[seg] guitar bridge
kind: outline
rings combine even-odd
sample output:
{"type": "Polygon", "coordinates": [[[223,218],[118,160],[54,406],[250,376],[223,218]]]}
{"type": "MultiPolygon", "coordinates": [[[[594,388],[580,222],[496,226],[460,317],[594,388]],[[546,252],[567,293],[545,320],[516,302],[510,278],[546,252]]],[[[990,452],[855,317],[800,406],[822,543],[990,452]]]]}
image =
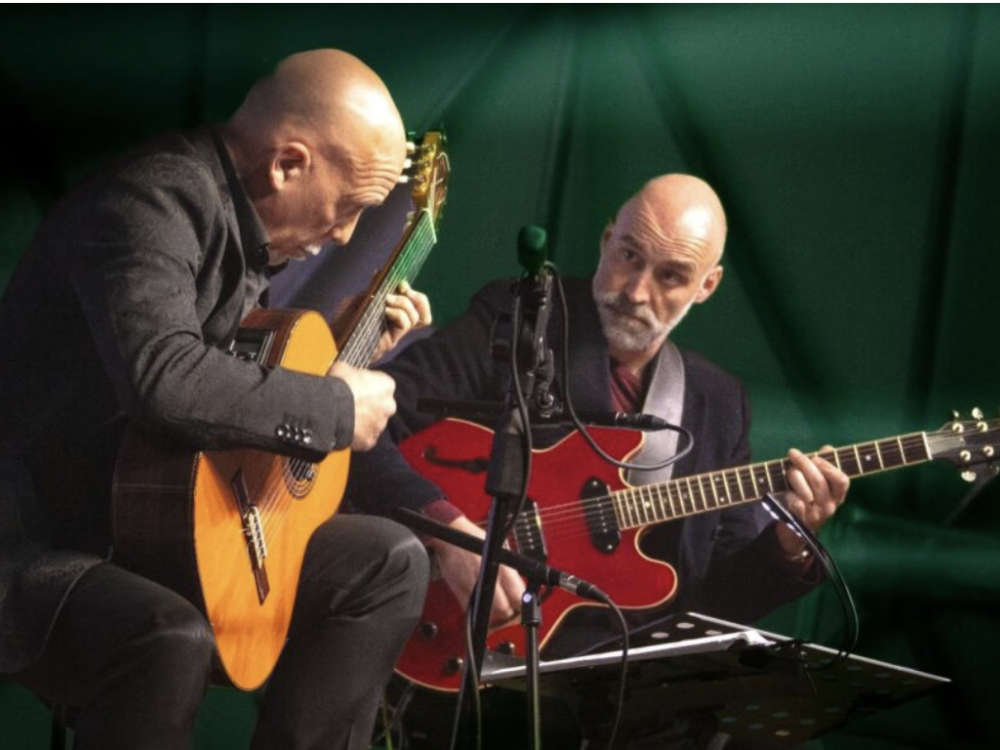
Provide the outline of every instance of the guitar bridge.
{"type": "Polygon", "coordinates": [[[242,526],[245,537],[252,570],[255,580],[259,600],[262,604],[269,593],[269,583],[264,563],[267,553],[267,546],[261,517],[259,509],[251,503],[248,490],[242,469],[238,469],[234,475],[231,483],[242,521],[242,526]]]}
{"type": "Polygon", "coordinates": [[[250,508],[249,512],[243,516],[243,530],[249,541],[249,545],[255,565],[259,568],[263,568],[264,559],[267,555],[267,545],[264,536],[263,527],[259,510],[256,506],[250,508]]]}
{"type": "Polygon", "coordinates": [[[529,498],[525,500],[524,506],[513,527],[512,536],[518,552],[527,557],[543,562],[547,559],[548,553],[541,525],[537,504],[534,500],[529,498]]]}

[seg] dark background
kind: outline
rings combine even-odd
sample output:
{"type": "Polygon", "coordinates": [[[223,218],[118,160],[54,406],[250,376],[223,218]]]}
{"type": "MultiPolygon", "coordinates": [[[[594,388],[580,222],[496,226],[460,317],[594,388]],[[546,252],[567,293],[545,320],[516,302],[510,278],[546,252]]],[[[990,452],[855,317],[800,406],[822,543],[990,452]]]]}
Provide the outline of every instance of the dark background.
{"type": "MultiPolygon", "coordinates": [[[[555,260],[566,275],[587,275],[596,261],[599,231],[618,206],[648,178],[667,171],[689,171],[706,178],[718,189],[731,219],[724,284],[709,305],[695,309],[676,336],[747,380],[755,408],[754,446],[758,459],[778,457],[792,444],[809,449],[940,427],[950,410],[980,406],[995,418],[1000,398],[997,334],[1000,282],[1000,10],[992,6],[515,7],[231,6],[7,7],[0,10],[0,103],[5,145],[0,186],[0,289],[4,285],[47,207],[75,181],[122,148],[158,131],[228,118],[250,84],[291,51],[328,46],[351,50],[383,75],[413,131],[443,124],[448,133],[453,172],[440,241],[418,284],[432,296],[438,323],[454,318],[483,281],[518,272],[514,242],[519,226],[533,222],[549,227],[555,260]]],[[[993,677],[999,668],[1000,496],[995,481],[973,496],[951,467],[935,465],[855,481],[848,506],[824,534],[855,592],[862,620],[861,654],[952,677],[954,685],[916,703],[860,721],[824,740],[826,748],[994,747],[1000,738],[993,677]]],[[[825,589],[766,619],[769,628],[836,646],[842,623],[836,599],[825,589]]],[[[253,703],[234,693],[213,691],[199,724],[199,747],[246,746],[253,703]]],[[[39,704],[9,683],[0,683],[0,746],[43,747],[47,715],[39,704]]]]}

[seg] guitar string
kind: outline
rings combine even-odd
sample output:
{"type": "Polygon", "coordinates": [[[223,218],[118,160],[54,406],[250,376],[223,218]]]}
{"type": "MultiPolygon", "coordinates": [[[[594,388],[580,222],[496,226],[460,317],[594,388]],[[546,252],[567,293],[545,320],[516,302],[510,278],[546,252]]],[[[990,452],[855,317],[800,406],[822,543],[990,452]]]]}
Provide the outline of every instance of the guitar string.
{"type": "MultiPolygon", "coordinates": [[[[367,315],[372,310],[381,310],[387,297],[403,278],[414,278],[432,246],[426,242],[428,221],[420,221],[387,277],[387,281],[381,285],[362,319],[376,322],[363,324],[350,339],[345,349],[355,365],[363,363],[359,357],[370,358],[381,335],[380,326],[383,315],[367,315]],[[357,346],[353,343],[359,340],[363,343],[357,346]]],[[[275,539],[279,533],[289,503],[293,501],[291,493],[282,492],[282,484],[296,484],[293,478],[312,462],[293,458],[282,461],[282,473],[276,488],[266,488],[266,496],[256,504],[264,517],[262,527],[267,539],[275,539]]]]}
{"type": "MultiPolygon", "coordinates": [[[[381,311],[388,295],[397,288],[401,279],[412,280],[419,271],[433,244],[433,228],[424,217],[429,215],[423,212],[413,233],[387,277],[387,281],[382,284],[362,318],[362,323],[345,347],[350,364],[357,366],[367,363],[374,351],[381,336],[383,313],[368,315],[371,310],[381,311]],[[360,340],[361,344],[353,344],[360,340]]],[[[256,503],[262,518],[261,526],[265,542],[272,542],[277,539],[287,515],[287,508],[294,500],[293,494],[287,490],[287,484],[295,485],[294,476],[312,463],[303,459],[287,458],[282,457],[280,477],[272,484],[264,488],[264,497],[256,503]]]]}
{"type": "MultiPolygon", "coordinates": [[[[427,214],[423,213],[396,265],[391,269],[386,281],[380,288],[375,299],[376,303],[369,306],[359,326],[359,342],[354,351],[348,353],[349,363],[355,366],[367,366],[376,348],[383,331],[385,302],[389,294],[394,293],[401,280],[413,281],[434,244],[433,228],[427,214]]],[[[345,349],[349,349],[356,338],[352,337],[345,349]]]]}
{"type": "MultiPolygon", "coordinates": [[[[774,460],[745,467],[737,467],[681,478],[658,484],[623,488],[605,495],[573,500],[569,502],[537,509],[541,522],[539,526],[546,533],[546,537],[563,538],[568,530],[574,536],[581,535],[579,521],[614,513],[616,522],[627,529],[735,506],[761,500],[765,494],[750,495],[742,491],[736,476],[738,472],[747,478],[743,485],[753,485],[749,480],[751,468],[765,468],[780,461],[774,460]],[[617,504],[608,502],[629,495],[651,494],[654,490],[660,493],[660,499],[651,499],[661,510],[659,516],[654,508],[648,508],[649,512],[644,514],[635,506],[628,512],[620,511],[617,504]],[[730,491],[723,500],[723,493],[719,492],[719,502],[716,506],[709,501],[703,481],[715,482],[715,477],[721,478],[730,491]],[[697,486],[703,500],[700,508],[693,490],[681,491],[679,487],[681,483],[697,486]],[[676,512],[669,503],[670,488],[675,488],[676,505],[680,506],[681,512],[676,512]],[[664,500],[661,490],[666,490],[668,499],[664,500]]],[[[916,433],[898,438],[906,449],[923,448],[923,433],[916,433]]],[[[786,487],[767,490],[780,492],[787,489],[787,472],[793,465],[786,458],[779,462],[783,473],[776,478],[772,476],[772,482],[782,481],[786,487]]],[[[853,450],[872,443],[864,443],[835,449],[844,464],[849,456],[856,465],[853,450]]],[[[522,513],[515,524],[523,531],[535,531],[535,525],[528,514],[522,513]]],[[[902,462],[890,468],[897,468],[930,460],[923,457],[902,462]]],[[[871,471],[865,472],[860,465],[856,477],[877,472],[871,471]]],[[[832,456],[832,452],[825,451],[808,455],[832,456]]],[[[582,535],[590,536],[588,526],[582,526],[582,535]]],[[[877,442],[896,442],[896,437],[877,442]]],[[[636,503],[634,498],[623,502],[636,503]]]]}
{"type": "MultiPolygon", "coordinates": [[[[773,483],[781,482],[786,486],[773,488],[761,478],[760,483],[766,485],[769,491],[783,491],[787,489],[787,470],[793,467],[790,461],[782,460],[779,465],[783,473],[776,478],[772,476],[768,467],[780,462],[774,460],[746,467],[739,467],[682,478],[664,483],[623,488],[607,495],[550,507],[539,512],[549,528],[568,517],[574,520],[581,515],[585,518],[596,515],[590,511],[596,507],[598,516],[621,509],[615,519],[630,527],[635,527],[737,505],[761,499],[765,493],[749,494],[743,490],[747,485],[753,486],[750,476],[760,477],[753,469],[766,471],[773,483]],[[608,500],[619,498],[623,502],[609,509],[608,500]],[[729,493],[720,492],[716,479],[722,480],[729,493]],[[669,500],[674,498],[681,510],[679,514],[669,500]],[[746,477],[742,488],[736,476],[746,477]],[[710,500],[716,494],[720,497],[718,504],[710,500]],[[705,480],[710,484],[708,492],[704,487],[705,480]],[[585,510],[581,514],[578,509],[582,504],[585,510]],[[643,502],[643,508],[638,507],[637,502],[643,502]],[[698,500],[699,493],[701,497],[700,508],[698,500]],[[716,493],[710,491],[714,486],[716,493]]],[[[923,447],[921,433],[900,438],[908,441],[907,448],[923,447]]],[[[854,446],[837,449],[838,455],[852,454],[854,446]]],[[[928,460],[922,458],[896,464],[895,468],[928,460]]],[[[856,477],[873,471],[864,472],[859,465],[856,477]]],[[[822,456],[832,456],[832,452],[821,452],[822,456]]]]}
{"type": "Polygon", "coordinates": [[[433,244],[433,238],[428,236],[428,223],[424,218],[427,214],[422,214],[413,231],[410,239],[373,299],[373,304],[369,304],[354,335],[344,348],[343,359],[355,366],[368,363],[363,360],[372,354],[379,338],[384,320],[384,304],[388,295],[394,292],[401,280],[408,277],[412,269],[416,266],[417,270],[433,244]]]}

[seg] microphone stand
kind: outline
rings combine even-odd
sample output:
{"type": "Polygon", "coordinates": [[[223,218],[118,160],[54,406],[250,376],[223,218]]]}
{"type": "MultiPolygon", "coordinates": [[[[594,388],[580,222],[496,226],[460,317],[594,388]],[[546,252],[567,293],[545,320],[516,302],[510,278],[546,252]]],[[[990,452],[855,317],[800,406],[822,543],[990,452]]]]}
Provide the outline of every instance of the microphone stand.
{"type": "MultiPolygon", "coordinates": [[[[554,403],[550,388],[554,373],[551,350],[545,345],[552,300],[552,273],[544,264],[545,232],[537,228],[526,227],[518,234],[519,260],[533,273],[516,284],[514,313],[508,340],[498,339],[502,321],[494,328],[492,348],[495,357],[511,361],[511,380],[502,415],[494,435],[485,487],[493,502],[488,519],[480,572],[470,606],[472,651],[463,671],[452,741],[452,749],[461,735],[464,739],[462,747],[472,747],[474,704],[472,698],[478,689],[475,677],[480,673],[484,658],[491,611],[506,531],[517,511],[528,479],[527,464],[530,456],[525,448],[531,424],[525,424],[521,406],[527,395],[545,414],[554,403]]],[[[528,590],[522,602],[522,622],[528,630],[528,674],[534,677],[528,680],[526,699],[530,719],[529,748],[540,748],[540,719],[538,710],[537,661],[537,629],[541,618],[536,588],[528,590]]]]}

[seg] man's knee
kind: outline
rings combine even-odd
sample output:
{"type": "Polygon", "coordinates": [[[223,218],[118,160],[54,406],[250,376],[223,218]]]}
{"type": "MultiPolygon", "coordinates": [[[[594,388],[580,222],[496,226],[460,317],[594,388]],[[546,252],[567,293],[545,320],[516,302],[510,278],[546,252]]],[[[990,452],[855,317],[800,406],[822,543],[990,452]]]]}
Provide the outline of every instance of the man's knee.
{"type": "Polygon", "coordinates": [[[369,517],[364,519],[370,530],[371,538],[377,541],[383,560],[380,577],[387,582],[395,582],[402,595],[409,600],[408,612],[412,611],[412,617],[418,616],[422,607],[429,576],[430,564],[426,548],[413,532],[399,524],[385,518],[369,517]]]}
{"type": "Polygon", "coordinates": [[[178,598],[178,600],[158,603],[152,610],[143,632],[137,634],[135,642],[137,649],[145,653],[148,667],[163,672],[176,674],[178,680],[189,680],[195,689],[203,682],[207,685],[210,675],[215,646],[213,632],[203,615],[188,603],[178,598]]]}

